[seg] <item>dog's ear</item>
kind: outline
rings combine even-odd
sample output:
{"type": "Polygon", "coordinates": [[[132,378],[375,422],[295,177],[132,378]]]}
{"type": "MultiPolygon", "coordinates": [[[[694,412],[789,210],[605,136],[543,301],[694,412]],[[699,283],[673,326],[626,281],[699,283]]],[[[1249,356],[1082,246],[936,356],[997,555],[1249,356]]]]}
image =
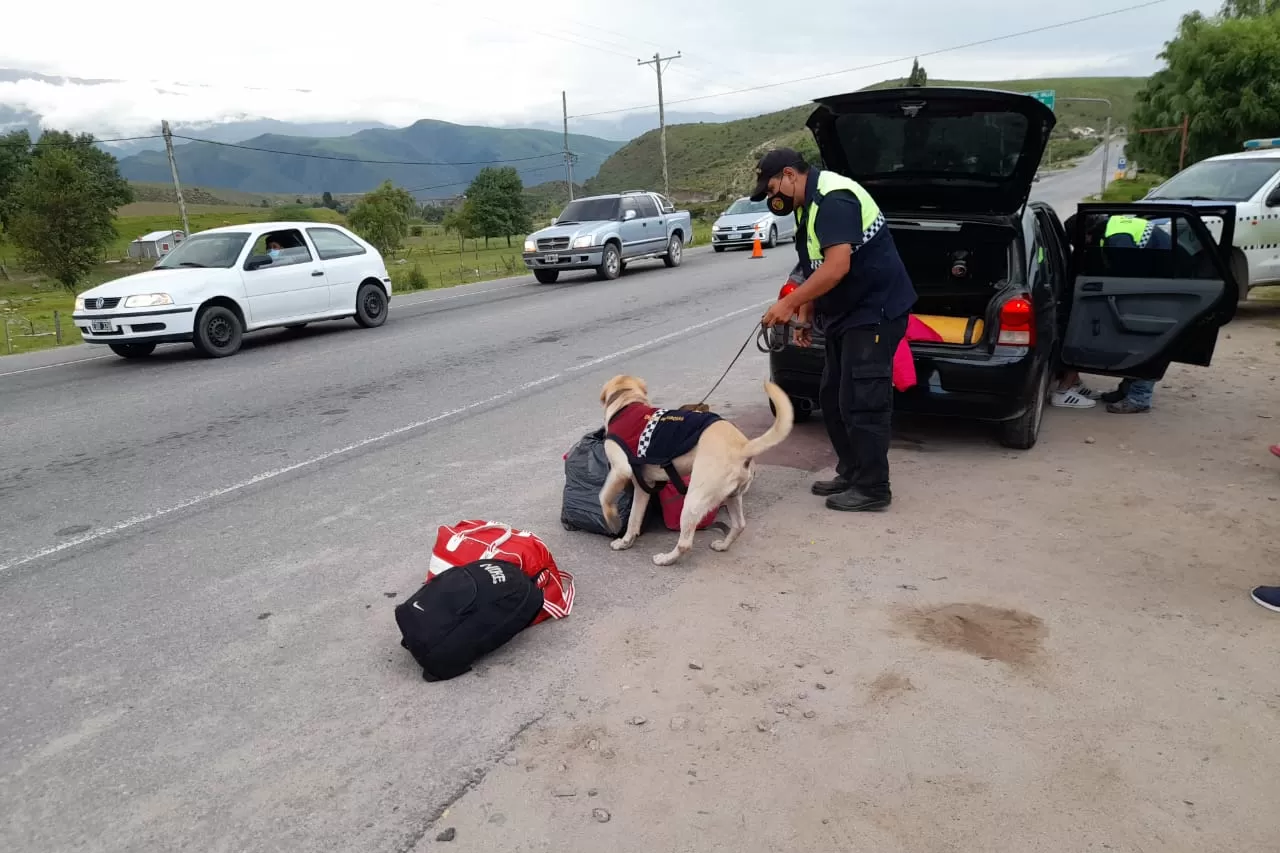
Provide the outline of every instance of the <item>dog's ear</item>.
{"type": "Polygon", "coordinates": [[[641,378],[635,376],[634,381],[639,391],[647,397],[648,391],[647,383],[641,378]]]}

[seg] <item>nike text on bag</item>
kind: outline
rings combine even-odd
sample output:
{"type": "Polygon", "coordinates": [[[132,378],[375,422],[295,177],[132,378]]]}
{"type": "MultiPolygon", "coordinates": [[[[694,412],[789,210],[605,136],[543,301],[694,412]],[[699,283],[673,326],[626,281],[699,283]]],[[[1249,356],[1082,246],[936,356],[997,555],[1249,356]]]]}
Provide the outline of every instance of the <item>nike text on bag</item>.
{"type": "MultiPolygon", "coordinates": [[[[582,437],[564,457],[565,473],[561,519],[564,529],[585,531],[610,536],[620,535],[622,531],[611,531],[606,524],[600,507],[599,496],[609,473],[610,465],[604,448],[605,430],[601,428],[582,437]]],[[[629,486],[618,499],[617,506],[623,530],[627,526],[633,499],[633,491],[629,486]]]]}
{"type": "Polygon", "coordinates": [[[533,533],[516,529],[504,523],[482,520],[463,520],[453,525],[440,526],[429,564],[427,581],[457,566],[476,561],[494,559],[514,564],[539,587],[543,594],[543,610],[532,623],[537,624],[550,618],[562,619],[571,613],[574,596],[573,578],[570,573],[560,570],[545,543],[533,533]]]}
{"type": "Polygon", "coordinates": [[[422,668],[424,681],[445,681],[469,672],[474,661],[502,646],[531,624],[542,610],[543,593],[516,565],[498,560],[483,560],[455,567],[432,579],[395,608],[395,617],[402,636],[401,645],[409,651],[422,668]]]}

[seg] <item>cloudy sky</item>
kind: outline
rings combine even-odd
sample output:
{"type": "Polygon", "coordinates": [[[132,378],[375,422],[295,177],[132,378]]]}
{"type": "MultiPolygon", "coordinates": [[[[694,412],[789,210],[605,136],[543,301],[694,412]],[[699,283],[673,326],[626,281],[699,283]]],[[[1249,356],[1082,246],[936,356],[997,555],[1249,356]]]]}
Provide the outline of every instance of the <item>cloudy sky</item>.
{"type": "Polygon", "coordinates": [[[442,2],[438,0],[332,0],[299,5],[223,0],[215,4],[109,3],[65,0],[51,19],[51,7],[23,3],[6,10],[0,67],[122,81],[108,86],[58,86],[31,81],[0,83],[0,103],[33,109],[51,126],[98,132],[128,132],[153,127],[160,117],[180,122],[262,116],[289,121],[373,119],[401,126],[424,116],[465,123],[508,124],[560,118],[560,90],[567,90],[571,116],[656,104],[654,72],[635,58],[683,51],[664,78],[666,97],[673,110],[744,114],[785,107],[908,72],[915,54],[933,78],[984,80],[1070,75],[1146,75],[1158,67],[1157,55],[1183,13],[1197,8],[1210,13],[1220,4],[1165,0],[1122,14],[956,50],[946,49],[1137,5],[1143,0],[1086,0],[1040,6],[1018,0],[968,0],[964,3],[916,0],[889,3],[860,0],[738,0],[734,2],[655,0],[605,4],[597,0],[442,2]],[[859,67],[842,74],[734,94],[730,91],[859,67]]]}

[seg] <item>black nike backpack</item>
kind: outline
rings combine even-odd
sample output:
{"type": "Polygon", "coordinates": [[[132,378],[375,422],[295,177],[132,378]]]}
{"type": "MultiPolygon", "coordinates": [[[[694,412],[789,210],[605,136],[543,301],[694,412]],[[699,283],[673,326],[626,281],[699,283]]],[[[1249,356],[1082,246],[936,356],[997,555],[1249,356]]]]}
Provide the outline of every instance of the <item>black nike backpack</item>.
{"type": "Polygon", "coordinates": [[[436,576],[395,608],[395,618],[402,634],[401,645],[411,653],[423,671],[423,678],[429,682],[449,680],[470,671],[474,661],[502,646],[530,624],[543,608],[543,593],[518,565],[498,560],[481,560],[452,568],[436,576]]]}

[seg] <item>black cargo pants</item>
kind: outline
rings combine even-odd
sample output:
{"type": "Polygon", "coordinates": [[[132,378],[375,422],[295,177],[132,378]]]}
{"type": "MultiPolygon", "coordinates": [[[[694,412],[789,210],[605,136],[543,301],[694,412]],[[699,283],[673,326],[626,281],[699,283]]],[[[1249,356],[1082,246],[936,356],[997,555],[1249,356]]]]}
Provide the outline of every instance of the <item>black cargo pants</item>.
{"type": "Polygon", "coordinates": [[[893,396],[892,375],[893,356],[907,329],[907,314],[899,318],[881,321],[878,325],[855,327],[825,338],[825,364],[821,381],[819,402],[829,436],[838,458],[837,475],[869,497],[890,497],[889,453],[893,396]]]}

